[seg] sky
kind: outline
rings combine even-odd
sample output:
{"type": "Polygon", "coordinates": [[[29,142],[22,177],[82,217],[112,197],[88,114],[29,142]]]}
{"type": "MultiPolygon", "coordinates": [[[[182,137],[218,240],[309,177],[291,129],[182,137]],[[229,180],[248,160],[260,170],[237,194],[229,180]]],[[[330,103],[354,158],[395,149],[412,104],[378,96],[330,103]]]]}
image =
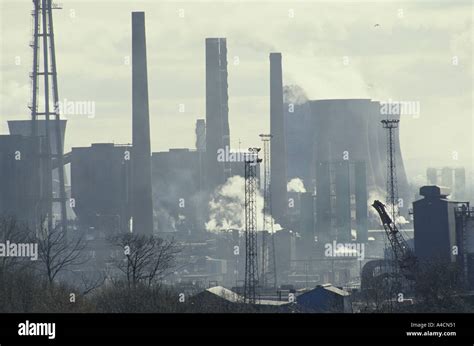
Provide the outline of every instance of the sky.
{"type": "MultiPolygon", "coordinates": [[[[229,116],[232,147],[247,147],[261,144],[258,134],[269,132],[269,52],[281,52],[283,57],[283,81],[285,85],[298,84],[310,99],[355,98],[369,98],[379,101],[407,101],[419,104],[420,114],[402,116],[400,127],[400,141],[402,153],[410,177],[424,171],[428,165],[464,166],[472,170],[474,157],[473,87],[473,3],[469,1],[283,1],[73,1],[65,0],[60,3],[63,8],[54,12],[59,98],[64,105],[87,102],[91,108],[87,114],[68,114],[65,150],[98,142],[131,143],[131,11],[145,11],[146,25],[152,151],[163,151],[169,148],[195,148],[194,128],[196,119],[205,117],[205,56],[204,43],[206,37],[226,37],[228,50],[229,116]]],[[[31,100],[29,73],[32,69],[32,51],[29,46],[32,36],[32,0],[0,0],[0,134],[8,134],[6,120],[29,119],[30,114],[27,105],[31,100]]]]}

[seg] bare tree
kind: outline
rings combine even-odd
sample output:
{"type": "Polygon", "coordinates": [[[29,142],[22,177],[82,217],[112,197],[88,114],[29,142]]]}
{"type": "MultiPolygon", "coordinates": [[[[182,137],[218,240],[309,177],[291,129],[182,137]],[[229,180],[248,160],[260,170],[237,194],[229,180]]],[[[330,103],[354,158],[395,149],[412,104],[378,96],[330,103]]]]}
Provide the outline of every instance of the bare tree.
{"type": "Polygon", "coordinates": [[[418,267],[416,282],[417,297],[419,301],[419,307],[422,312],[460,312],[470,308],[462,300],[460,295],[463,291],[461,270],[458,265],[438,258],[435,258],[428,262],[421,262],[418,267]]]}
{"type": "Polygon", "coordinates": [[[50,230],[47,226],[42,226],[37,234],[32,234],[32,241],[38,242],[38,254],[39,270],[47,276],[49,283],[53,282],[59,273],[73,266],[77,266],[86,262],[87,260],[84,255],[84,251],[86,244],[81,236],[75,237],[70,237],[63,231],[61,227],[54,227],[50,230]]]}
{"type": "Polygon", "coordinates": [[[104,271],[100,271],[95,275],[89,275],[81,271],[80,274],[80,282],[81,280],[80,286],[82,295],[84,296],[100,287],[104,284],[106,278],[105,273],[104,271]]]}
{"type": "Polygon", "coordinates": [[[175,265],[175,257],[181,251],[174,240],[167,240],[153,236],[149,236],[131,233],[125,233],[110,239],[116,246],[120,247],[119,251],[123,254],[114,259],[115,266],[126,276],[126,280],[129,288],[135,287],[140,283],[150,286],[160,281],[175,265]]]}

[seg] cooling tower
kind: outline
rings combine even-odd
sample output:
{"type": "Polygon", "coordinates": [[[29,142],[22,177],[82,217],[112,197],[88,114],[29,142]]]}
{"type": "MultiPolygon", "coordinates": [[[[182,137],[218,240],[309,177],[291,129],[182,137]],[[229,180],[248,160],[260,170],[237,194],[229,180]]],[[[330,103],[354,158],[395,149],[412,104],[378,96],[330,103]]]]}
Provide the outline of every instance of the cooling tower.
{"type": "Polygon", "coordinates": [[[314,143],[314,162],[335,162],[343,160],[352,161],[365,161],[369,172],[367,176],[367,182],[369,186],[376,186],[376,175],[373,171],[372,157],[378,157],[377,151],[379,146],[371,147],[374,144],[369,142],[369,124],[368,119],[371,109],[371,104],[370,100],[362,99],[345,99],[343,100],[326,100],[310,101],[311,109],[313,117],[313,128],[315,132],[314,143]]]}
{"type": "MultiPolygon", "coordinates": [[[[9,130],[10,134],[15,135],[30,136],[32,132],[31,128],[32,124],[32,120],[13,120],[8,122],[9,130]]],[[[37,120],[37,126],[38,136],[46,136],[46,120],[37,120]]],[[[61,143],[63,143],[63,150],[64,148],[64,140],[67,120],[60,120],[61,138],[61,143]]],[[[57,154],[57,150],[56,137],[53,135],[50,136],[51,148],[51,152],[53,155],[57,154]]],[[[49,125],[51,134],[55,134],[55,121],[50,119],[49,125]]]]}
{"type": "Polygon", "coordinates": [[[340,161],[334,164],[335,174],[335,208],[336,216],[337,240],[340,242],[351,242],[351,211],[350,188],[349,161],[340,161]]]}
{"type": "MultiPolygon", "coordinates": [[[[314,133],[313,142],[313,161],[316,166],[320,162],[334,162],[347,159],[351,162],[365,162],[367,187],[369,192],[384,193],[386,189],[387,165],[387,150],[386,133],[380,121],[387,117],[380,114],[380,103],[367,99],[337,99],[333,100],[324,100],[310,101],[314,133]]],[[[409,192],[407,179],[400,150],[399,135],[399,128],[395,133],[395,147],[399,196],[404,200],[404,207],[400,209],[401,214],[406,214],[409,203],[409,192]]],[[[399,115],[390,115],[390,119],[400,119],[399,115]]]]}
{"type": "Polygon", "coordinates": [[[144,12],[132,12],[132,133],[133,148],[132,161],[132,199],[133,231],[137,233],[146,234],[153,234],[153,215],[152,198],[151,175],[151,159],[150,136],[147,73],[145,22],[144,12]]]}
{"type": "Polygon", "coordinates": [[[330,166],[328,162],[318,162],[315,169],[316,179],[316,235],[319,242],[324,244],[330,240],[331,232],[331,188],[330,166]]]}
{"type": "Polygon", "coordinates": [[[271,144],[271,169],[270,188],[272,203],[272,214],[277,223],[285,225],[285,218],[288,204],[287,195],[286,149],[283,104],[282,65],[282,60],[281,53],[270,53],[270,124],[272,137],[271,144]]]}
{"type": "Polygon", "coordinates": [[[312,192],[305,192],[300,194],[300,235],[305,239],[303,240],[310,243],[314,243],[314,197],[312,192]]]}
{"type": "Polygon", "coordinates": [[[226,146],[230,151],[228,111],[227,57],[226,38],[206,38],[205,42],[206,48],[206,167],[207,187],[211,192],[218,186],[224,183],[230,174],[229,162],[219,162],[217,159],[219,150],[226,150],[226,146]]]}
{"type": "Polygon", "coordinates": [[[355,188],[355,199],[356,219],[357,241],[360,243],[366,243],[368,240],[368,205],[367,201],[368,197],[367,194],[366,171],[366,162],[356,162],[354,166],[355,188]]]}
{"type": "Polygon", "coordinates": [[[387,163],[387,153],[386,134],[380,122],[382,118],[380,115],[380,103],[372,100],[368,106],[367,129],[370,156],[370,166],[367,162],[367,169],[374,175],[371,181],[374,185],[368,184],[369,191],[376,191],[378,195],[383,193],[383,196],[378,196],[381,198],[385,198],[384,192],[386,189],[387,169],[386,171],[387,163]]]}

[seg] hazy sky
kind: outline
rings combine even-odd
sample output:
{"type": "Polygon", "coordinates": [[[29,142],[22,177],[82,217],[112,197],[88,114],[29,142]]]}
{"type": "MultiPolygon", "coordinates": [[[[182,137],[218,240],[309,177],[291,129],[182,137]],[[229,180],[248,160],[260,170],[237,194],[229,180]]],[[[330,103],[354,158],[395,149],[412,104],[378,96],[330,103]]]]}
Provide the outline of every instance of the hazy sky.
{"type": "MultiPolygon", "coordinates": [[[[145,10],[146,16],[152,151],[166,150],[171,147],[194,147],[194,127],[196,118],[205,118],[205,60],[204,41],[206,37],[226,37],[228,46],[229,106],[232,146],[246,146],[259,144],[258,133],[269,132],[269,51],[280,51],[283,55],[284,84],[299,84],[311,99],[344,98],[370,98],[381,101],[390,100],[420,102],[420,117],[406,116],[402,118],[400,132],[402,154],[409,165],[423,158],[431,160],[425,164],[472,165],[474,124],[472,111],[473,91],[472,30],[473,6],[471,1],[412,1],[408,2],[312,1],[74,1],[63,0],[63,9],[54,12],[57,62],[59,77],[60,100],[95,102],[95,118],[79,115],[68,115],[66,150],[73,146],[85,146],[95,142],[131,143],[131,65],[127,64],[131,51],[131,10],[145,10]],[[457,152],[459,160],[453,160],[453,152],[457,152]],[[184,106],[184,112],[180,112],[180,104],[184,106]]],[[[0,134],[8,133],[6,119],[29,119],[30,85],[29,74],[32,68],[32,51],[28,44],[32,39],[31,0],[0,0],[0,48],[0,134]]]]}

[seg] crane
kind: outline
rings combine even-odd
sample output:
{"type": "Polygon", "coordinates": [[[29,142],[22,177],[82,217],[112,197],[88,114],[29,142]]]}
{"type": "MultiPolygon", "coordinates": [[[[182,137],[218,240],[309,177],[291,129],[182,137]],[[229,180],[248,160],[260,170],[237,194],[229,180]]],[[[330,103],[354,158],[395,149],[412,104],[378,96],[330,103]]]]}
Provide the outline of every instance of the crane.
{"type": "Polygon", "coordinates": [[[372,206],[378,213],[380,217],[394,254],[395,260],[400,268],[402,274],[409,280],[414,280],[417,260],[415,255],[408,245],[406,241],[386,211],[385,206],[382,202],[375,200],[372,206]]]}

